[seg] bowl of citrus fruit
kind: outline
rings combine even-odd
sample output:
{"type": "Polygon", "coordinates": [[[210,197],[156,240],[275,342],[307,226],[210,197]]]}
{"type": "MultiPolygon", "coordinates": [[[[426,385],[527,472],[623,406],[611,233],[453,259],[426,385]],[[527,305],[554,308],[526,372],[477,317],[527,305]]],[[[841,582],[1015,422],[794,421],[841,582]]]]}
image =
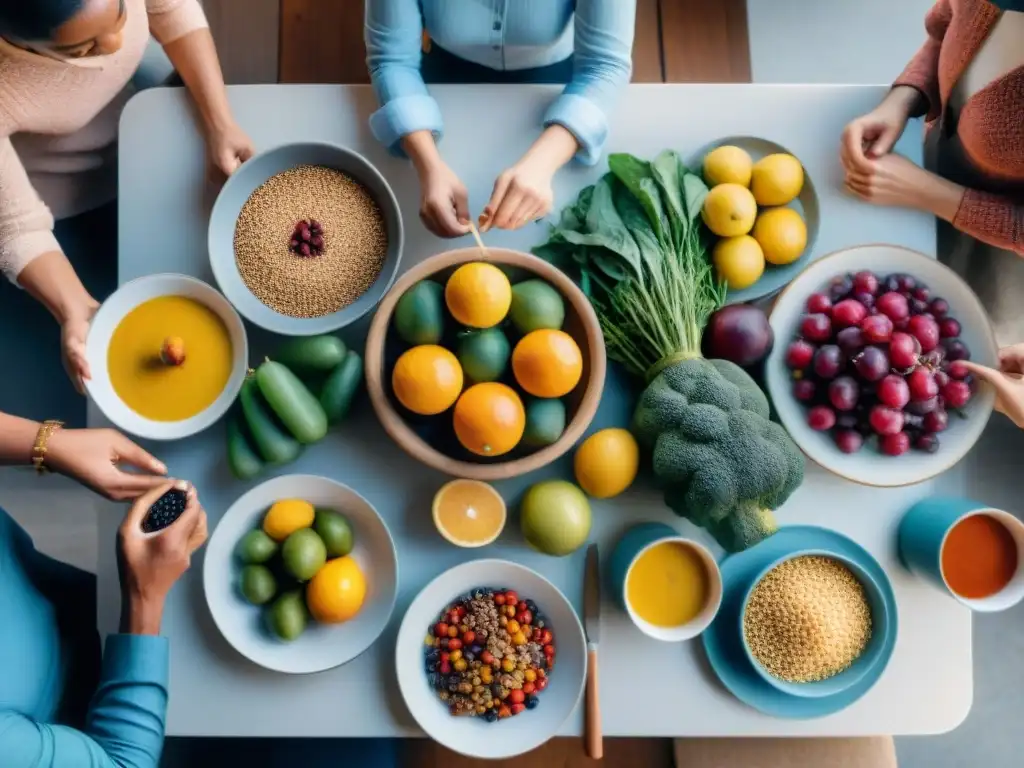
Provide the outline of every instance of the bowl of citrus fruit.
{"type": "Polygon", "coordinates": [[[393,541],[384,521],[368,501],[347,486],[320,476],[288,475],[274,478],[250,490],[235,502],[218,523],[206,550],[203,573],[205,597],[215,622],[227,641],[243,656],[268,669],[293,674],[318,672],[342,665],[365,651],[380,635],[392,614],[397,592],[397,559],[393,541]]]}
{"type": "Polygon", "coordinates": [[[564,454],[581,438],[598,409],[606,371],[606,354],[598,320],[587,298],[562,271],[535,256],[511,250],[470,248],[452,251],[428,258],[405,273],[381,302],[371,325],[366,346],[366,380],[371,402],[387,433],[411,456],[435,469],[457,477],[485,481],[517,476],[544,466],[564,454]]]}

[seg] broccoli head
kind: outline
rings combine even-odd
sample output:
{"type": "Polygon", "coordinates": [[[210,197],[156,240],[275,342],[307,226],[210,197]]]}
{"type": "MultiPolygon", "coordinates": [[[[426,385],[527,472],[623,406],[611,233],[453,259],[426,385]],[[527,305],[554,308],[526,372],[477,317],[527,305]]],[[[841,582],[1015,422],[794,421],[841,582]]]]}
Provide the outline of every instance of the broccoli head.
{"type": "Polygon", "coordinates": [[[770,420],[768,402],[758,386],[741,368],[727,361],[694,359],[674,364],[659,374],[642,394],[634,416],[633,431],[639,441],[653,452],[653,470],[663,489],[666,503],[673,511],[709,531],[727,551],[737,551],[750,547],[778,530],[773,513],[803,481],[804,458],[783,428],[770,420]]]}

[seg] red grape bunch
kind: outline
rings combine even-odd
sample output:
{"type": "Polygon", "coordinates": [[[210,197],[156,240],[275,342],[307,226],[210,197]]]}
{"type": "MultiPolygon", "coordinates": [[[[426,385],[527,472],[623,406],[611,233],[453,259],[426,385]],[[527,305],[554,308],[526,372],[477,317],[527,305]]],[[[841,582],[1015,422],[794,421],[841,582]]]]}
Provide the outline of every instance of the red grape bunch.
{"type": "Polygon", "coordinates": [[[881,278],[866,270],[855,274],[836,276],[824,291],[810,295],[797,334],[786,350],[786,365],[792,370],[794,397],[808,406],[807,423],[817,431],[830,431],[840,451],[855,454],[874,436],[881,453],[897,457],[912,448],[933,453],[939,448],[939,434],[947,428],[950,410],[959,411],[972,397],[972,377],[960,361],[970,358],[970,351],[960,338],[961,324],[950,314],[948,301],[932,296],[927,286],[906,273],[881,278]]]}

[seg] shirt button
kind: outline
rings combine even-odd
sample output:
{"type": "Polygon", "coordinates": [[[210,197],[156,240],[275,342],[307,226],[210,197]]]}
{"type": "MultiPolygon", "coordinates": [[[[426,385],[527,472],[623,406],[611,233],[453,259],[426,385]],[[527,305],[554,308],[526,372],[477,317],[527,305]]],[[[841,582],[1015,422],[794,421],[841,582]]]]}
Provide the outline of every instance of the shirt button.
{"type": "Polygon", "coordinates": [[[499,21],[495,21],[493,24],[493,29],[494,31],[498,31],[502,28],[502,23],[499,21]]]}

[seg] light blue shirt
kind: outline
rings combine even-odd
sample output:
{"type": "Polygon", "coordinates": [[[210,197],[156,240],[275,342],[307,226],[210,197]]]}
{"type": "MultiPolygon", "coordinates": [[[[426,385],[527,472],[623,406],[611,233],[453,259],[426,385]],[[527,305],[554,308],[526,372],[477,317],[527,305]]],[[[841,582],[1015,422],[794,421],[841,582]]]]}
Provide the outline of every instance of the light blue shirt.
{"type": "Polygon", "coordinates": [[[428,91],[420,72],[423,30],[443,49],[467,60],[498,70],[513,70],[547,66],[574,55],[573,78],[544,115],[543,125],[560,124],[573,134],[581,146],[577,158],[587,164],[597,164],[608,133],[608,115],[619,91],[630,79],[636,0],[366,0],[365,33],[370,74],[381,108],[371,116],[370,125],[376,138],[395,152],[402,137],[417,130],[429,130],[440,137],[443,125],[440,109],[428,91]]]}

